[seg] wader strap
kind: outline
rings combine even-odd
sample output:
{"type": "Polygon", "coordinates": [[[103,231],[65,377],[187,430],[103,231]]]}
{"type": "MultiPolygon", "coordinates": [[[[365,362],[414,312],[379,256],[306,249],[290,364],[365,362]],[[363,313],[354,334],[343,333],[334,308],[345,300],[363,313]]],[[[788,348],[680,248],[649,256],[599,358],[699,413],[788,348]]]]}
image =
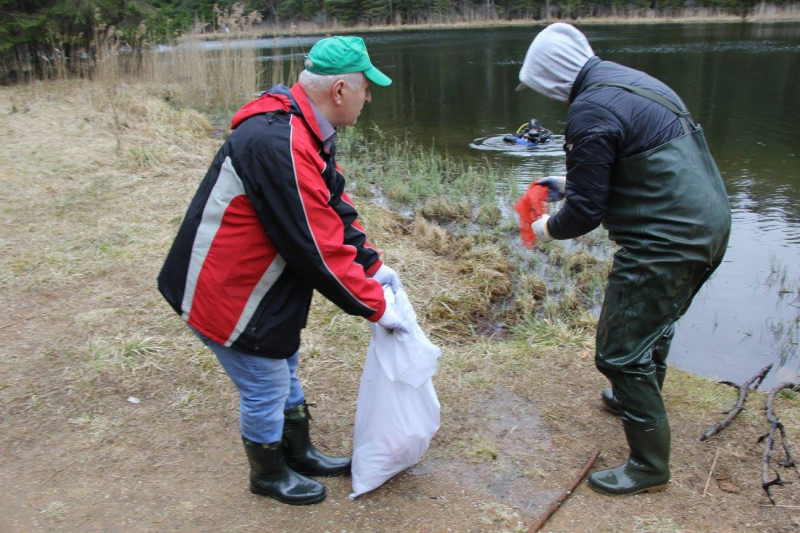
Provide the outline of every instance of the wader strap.
{"type": "Polygon", "coordinates": [[[628,91],[632,93],[648,99],[665,107],[677,115],[681,123],[684,133],[689,133],[697,128],[691,119],[691,115],[681,100],[677,99],[681,103],[681,107],[664,97],[651,91],[630,85],[607,82],[599,82],[591,85],[585,90],[600,86],[608,86],[617,87],[628,91]]]}

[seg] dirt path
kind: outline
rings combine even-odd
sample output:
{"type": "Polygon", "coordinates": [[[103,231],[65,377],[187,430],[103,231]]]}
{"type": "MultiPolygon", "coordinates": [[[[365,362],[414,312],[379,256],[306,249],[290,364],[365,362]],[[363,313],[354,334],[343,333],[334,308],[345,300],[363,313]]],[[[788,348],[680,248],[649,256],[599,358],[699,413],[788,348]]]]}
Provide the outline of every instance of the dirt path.
{"type": "MultiPolygon", "coordinates": [[[[0,143],[4,164],[0,170],[0,409],[0,532],[90,531],[467,532],[525,531],[571,480],[595,448],[604,451],[596,468],[620,463],[627,452],[618,419],[600,409],[599,390],[604,384],[589,355],[590,338],[543,344],[534,336],[502,341],[438,336],[444,351],[435,381],[442,404],[442,426],[423,462],[371,493],[351,502],[349,478],[325,481],[329,495],[322,504],[298,509],[249,494],[246,462],[237,430],[237,398],[225,375],[157,295],[154,282],[160,263],[196,184],[220,141],[211,137],[197,114],[173,111],[149,88],[107,91],[64,85],[36,91],[0,89],[0,143]]],[[[601,497],[582,484],[546,526],[546,531],[587,532],[799,531],[800,525],[800,476],[784,468],[787,485],[773,489],[780,507],[769,506],[761,487],[761,447],[756,440],[765,430],[761,394],[725,433],[701,444],[697,439],[735,399],[728,388],[672,370],[665,393],[673,431],[673,482],[665,493],[622,498],[601,497]]],[[[350,453],[358,381],[368,338],[367,326],[317,298],[303,346],[302,377],[308,399],[315,402],[313,435],[319,447],[332,453],[350,453]]],[[[428,330],[446,332],[448,318],[425,303],[441,300],[459,266],[432,256],[404,232],[391,233],[392,216],[367,207],[367,227],[388,230],[378,243],[401,273],[428,330]]],[[[800,399],[786,395],[778,405],[795,451],[800,443],[800,399]]]]}

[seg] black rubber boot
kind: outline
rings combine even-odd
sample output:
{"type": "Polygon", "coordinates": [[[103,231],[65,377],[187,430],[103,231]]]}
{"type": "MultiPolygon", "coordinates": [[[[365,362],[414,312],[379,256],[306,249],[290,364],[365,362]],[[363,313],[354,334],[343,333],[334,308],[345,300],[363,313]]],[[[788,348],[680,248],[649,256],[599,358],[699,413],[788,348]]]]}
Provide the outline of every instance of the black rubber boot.
{"type": "Polygon", "coordinates": [[[629,460],[621,466],[596,472],[589,476],[589,486],[597,492],[609,495],[629,495],[641,492],[656,492],[666,489],[670,479],[669,459],[670,449],[670,432],[668,420],[664,418],[656,427],[645,429],[634,424],[623,424],[630,451],[629,460]]]}
{"type": "Polygon", "coordinates": [[[346,475],[350,473],[351,467],[351,459],[347,457],[329,457],[320,452],[311,442],[309,431],[309,422],[311,418],[308,409],[308,404],[304,404],[285,411],[282,446],[287,465],[295,471],[304,475],[333,477],[346,475]]]}
{"type": "Polygon", "coordinates": [[[323,484],[308,478],[290,469],[285,462],[280,442],[265,444],[256,443],[242,437],[245,449],[250,465],[250,489],[253,494],[271,497],[283,503],[294,505],[305,505],[320,502],[325,498],[327,492],[323,484]]]}

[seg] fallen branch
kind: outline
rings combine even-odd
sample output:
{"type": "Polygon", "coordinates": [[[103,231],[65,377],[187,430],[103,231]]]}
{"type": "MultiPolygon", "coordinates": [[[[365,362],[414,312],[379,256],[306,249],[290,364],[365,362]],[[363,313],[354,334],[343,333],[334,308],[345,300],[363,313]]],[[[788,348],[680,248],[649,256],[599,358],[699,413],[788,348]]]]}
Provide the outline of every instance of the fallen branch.
{"type": "Polygon", "coordinates": [[[596,450],[577,476],[573,481],[568,490],[562,493],[548,508],[536,523],[534,526],[529,529],[528,533],[535,533],[541,529],[550,517],[558,510],[565,500],[569,497],[589,471],[594,463],[600,455],[600,450],[596,450]]]}
{"type": "Polygon", "coordinates": [[[44,312],[37,313],[19,320],[0,326],[0,330],[2,330],[10,327],[41,316],[50,312],[48,311],[42,311],[44,312]]]}
{"type": "Polygon", "coordinates": [[[773,364],[769,364],[761,370],[748,381],[741,385],[727,381],[721,381],[720,384],[724,384],[732,386],[738,389],[739,393],[738,400],[733,409],[727,411],[727,416],[721,421],[708,428],[698,440],[703,441],[717,433],[729,425],[733,420],[743,409],[750,389],[757,388],[772,368],[773,364]]]}
{"type": "Polygon", "coordinates": [[[780,486],[784,484],[776,468],[775,471],[775,478],[771,480],[768,479],[771,459],[770,457],[774,444],[774,439],[776,430],[780,430],[781,441],[786,457],[786,461],[777,461],[778,464],[787,468],[793,467],[797,470],[796,465],[788,447],[784,425],[775,415],[773,407],[774,399],[777,393],[784,389],[800,392],[800,383],[784,382],[774,387],[770,392],[767,401],[767,418],[771,425],[767,434],[761,436],[758,440],[759,443],[766,441],[765,449],[762,464],[763,468],[762,481],[762,486],[773,505],[775,504],[770,492],[770,487],[776,485],[780,486]]]}

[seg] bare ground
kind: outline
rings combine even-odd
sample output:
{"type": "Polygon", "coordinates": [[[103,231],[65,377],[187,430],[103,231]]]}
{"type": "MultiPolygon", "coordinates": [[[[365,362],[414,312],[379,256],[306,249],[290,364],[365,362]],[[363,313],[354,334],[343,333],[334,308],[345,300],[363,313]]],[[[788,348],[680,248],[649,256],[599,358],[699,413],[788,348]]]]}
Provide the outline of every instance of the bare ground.
{"type": "MultiPolygon", "coordinates": [[[[532,331],[495,340],[473,334],[464,313],[446,303],[482,294],[479,277],[457,258],[439,256],[393,215],[364,205],[365,224],[390,263],[399,269],[426,330],[444,348],[435,382],[442,405],[442,426],[423,461],[371,493],[351,502],[349,478],[327,480],[328,498],[314,507],[291,507],[248,493],[246,462],[238,435],[237,396],[226,376],[161,299],[155,288],[156,273],[190,198],[220,140],[213,138],[199,114],[169,108],[153,87],[101,88],[78,84],[0,89],[0,186],[0,490],[0,531],[296,531],[300,532],[411,531],[496,532],[525,531],[569,482],[595,449],[603,450],[595,469],[624,461],[626,448],[619,421],[600,408],[599,391],[605,382],[593,366],[590,334],[567,334],[554,325],[545,342],[532,331]],[[456,280],[465,275],[477,283],[462,294],[456,280]]],[[[701,444],[697,438],[736,400],[731,388],[672,370],[664,389],[673,431],[672,482],[667,492],[611,499],[594,493],[583,483],[546,525],[545,531],[589,532],[797,531],[800,526],[800,478],[795,470],[780,469],[786,485],[772,489],[778,506],[771,506],[761,487],[762,446],[756,439],[768,429],[763,412],[764,394],[754,394],[743,414],[725,432],[701,444]]],[[[303,347],[302,377],[308,399],[315,402],[313,435],[319,447],[332,453],[350,454],[357,387],[368,339],[368,327],[317,297],[303,347]]],[[[795,451],[800,440],[800,398],[784,394],[776,405],[795,451]]]]}

